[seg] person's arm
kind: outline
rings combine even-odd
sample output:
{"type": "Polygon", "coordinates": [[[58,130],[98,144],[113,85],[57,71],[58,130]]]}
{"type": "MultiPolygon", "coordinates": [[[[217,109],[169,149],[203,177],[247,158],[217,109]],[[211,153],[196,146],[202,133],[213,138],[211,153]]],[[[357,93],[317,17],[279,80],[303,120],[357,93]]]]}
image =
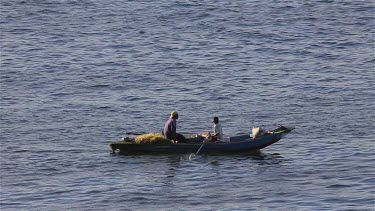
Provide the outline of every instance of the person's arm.
{"type": "Polygon", "coordinates": [[[172,122],[171,126],[172,138],[175,139],[176,137],[176,133],[177,125],[176,120],[173,119],[172,122]]]}

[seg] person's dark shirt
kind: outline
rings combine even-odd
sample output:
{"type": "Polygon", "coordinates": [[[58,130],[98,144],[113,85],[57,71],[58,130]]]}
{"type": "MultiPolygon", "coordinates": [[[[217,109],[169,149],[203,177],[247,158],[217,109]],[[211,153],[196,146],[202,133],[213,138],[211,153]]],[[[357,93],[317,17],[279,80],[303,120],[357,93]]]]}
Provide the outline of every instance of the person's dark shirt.
{"type": "Polygon", "coordinates": [[[176,131],[177,122],[176,119],[170,118],[166,123],[164,127],[164,136],[168,139],[173,139],[175,137],[176,131]]]}

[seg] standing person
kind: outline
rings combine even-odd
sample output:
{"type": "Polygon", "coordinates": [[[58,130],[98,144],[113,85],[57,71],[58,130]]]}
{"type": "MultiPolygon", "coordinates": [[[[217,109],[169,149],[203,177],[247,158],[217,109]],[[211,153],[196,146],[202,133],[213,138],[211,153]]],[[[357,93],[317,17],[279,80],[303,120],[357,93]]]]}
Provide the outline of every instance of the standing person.
{"type": "Polygon", "coordinates": [[[164,136],[168,139],[170,139],[177,142],[184,142],[186,141],[184,136],[183,135],[176,132],[177,126],[178,113],[176,111],[172,111],[174,112],[171,112],[170,118],[169,118],[164,127],[164,136]]]}
{"type": "Polygon", "coordinates": [[[213,141],[220,141],[221,138],[223,134],[222,129],[222,127],[220,123],[219,124],[219,119],[216,115],[213,119],[214,126],[213,127],[213,133],[212,135],[213,141]]]}

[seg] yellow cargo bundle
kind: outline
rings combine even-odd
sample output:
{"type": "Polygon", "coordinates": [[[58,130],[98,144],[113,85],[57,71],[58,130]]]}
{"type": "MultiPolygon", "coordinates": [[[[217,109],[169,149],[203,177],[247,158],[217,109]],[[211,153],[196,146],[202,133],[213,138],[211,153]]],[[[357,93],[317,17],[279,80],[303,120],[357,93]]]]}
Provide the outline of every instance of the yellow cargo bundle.
{"type": "Polygon", "coordinates": [[[141,135],[135,138],[135,143],[142,144],[148,144],[165,145],[171,144],[174,143],[170,140],[165,138],[162,134],[155,133],[151,133],[149,134],[141,135]]]}

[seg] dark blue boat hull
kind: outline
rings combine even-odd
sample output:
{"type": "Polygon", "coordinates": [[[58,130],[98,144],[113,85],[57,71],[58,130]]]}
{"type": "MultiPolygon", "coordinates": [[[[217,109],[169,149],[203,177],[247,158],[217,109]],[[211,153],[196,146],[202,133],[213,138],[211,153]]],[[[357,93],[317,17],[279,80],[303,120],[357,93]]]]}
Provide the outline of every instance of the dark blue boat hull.
{"type": "MultiPolygon", "coordinates": [[[[248,135],[236,136],[231,137],[231,142],[211,142],[205,143],[200,152],[200,154],[223,153],[231,153],[252,151],[261,149],[273,144],[277,142],[282,139],[285,135],[292,130],[288,130],[286,131],[274,134],[268,134],[258,137],[255,140],[248,135]]],[[[111,148],[113,152],[126,153],[124,154],[144,153],[148,154],[150,153],[171,154],[180,153],[178,154],[192,153],[196,153],[201,146],[202,146],[202,142],[194,143],[182,143],[166,145],[141,144],[129,143],[122,143],[118,142],[110,144],[110,148],[111,148]]]]}

